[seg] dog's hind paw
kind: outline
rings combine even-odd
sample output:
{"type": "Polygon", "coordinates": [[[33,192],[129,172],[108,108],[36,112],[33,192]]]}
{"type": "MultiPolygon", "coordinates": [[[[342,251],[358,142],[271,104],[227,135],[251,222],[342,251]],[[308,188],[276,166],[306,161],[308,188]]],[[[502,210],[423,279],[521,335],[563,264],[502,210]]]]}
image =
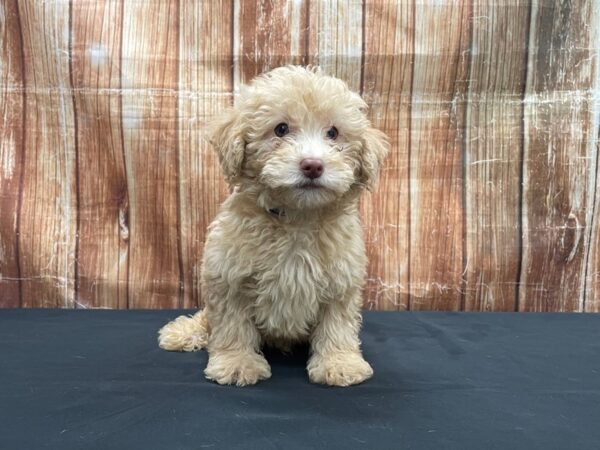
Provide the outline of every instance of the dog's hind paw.
{"type": "Polygon", "coordinates": [[[165,350],[172,351],[185,351],[189,352],[199,350],[207,345],[208,339],[208,333],[207,324],[202,311],[193,316],[181,316],[170,322],[160,329],[158,339],[159,347],[165,350]]]}

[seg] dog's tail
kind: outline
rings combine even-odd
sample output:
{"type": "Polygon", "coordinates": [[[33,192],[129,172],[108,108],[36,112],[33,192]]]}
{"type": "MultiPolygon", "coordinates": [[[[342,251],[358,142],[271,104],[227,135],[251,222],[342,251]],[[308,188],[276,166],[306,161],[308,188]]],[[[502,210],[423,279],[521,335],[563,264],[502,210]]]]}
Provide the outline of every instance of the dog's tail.
{"type": "Polygon", "coordinates": [[[209,324],[204,310],[200,310],[194,316],[180,316],[168,323],[159,330],[158,342],[160,348],[170,351],[196,351],[207,346],[210,332],[209,324]]]}

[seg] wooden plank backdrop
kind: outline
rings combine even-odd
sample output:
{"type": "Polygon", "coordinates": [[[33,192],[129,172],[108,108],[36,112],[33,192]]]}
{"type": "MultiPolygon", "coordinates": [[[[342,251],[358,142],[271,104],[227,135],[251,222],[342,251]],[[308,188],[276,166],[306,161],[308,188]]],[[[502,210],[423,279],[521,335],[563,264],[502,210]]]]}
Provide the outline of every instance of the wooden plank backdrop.
{"type": "Polygon", "coordinates": [[[169,308],[202,306],[197,280],[206,228],[228,192],[215,157],[204,138],[204,124],[234,101],[241,85],[260,72],[285,64],[315,64],[344,80],[368,101],[372,122],[390,136],[393,150],[382,171],[379,187],[361,203],[370,263],[364,298],[366,308],[387,310],[600,311],[600,70],[600,5],[596,1],[454,0],[224,1],[196,0],[0,0],[0,307],[133,308],[169,308]]]}

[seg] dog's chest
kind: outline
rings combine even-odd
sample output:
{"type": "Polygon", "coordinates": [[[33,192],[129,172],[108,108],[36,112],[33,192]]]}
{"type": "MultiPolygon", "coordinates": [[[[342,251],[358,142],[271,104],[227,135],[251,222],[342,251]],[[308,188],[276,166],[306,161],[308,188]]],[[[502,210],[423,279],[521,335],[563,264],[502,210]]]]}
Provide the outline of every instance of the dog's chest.
{"type": "Polygon", "coordinates": [[[329,301],[343,289],[342,284],[336,283],[335,270],[332,266],[332,259],[336,256],[327,253],[322,246],[318,233],[307,231],[291,233],[270,235],[270,240],[259,247],[253,262],[254,273],[249,287],[252,291],[254,320],[258,328],[265,334],[272,337],[295,340],[307,337],[318,320],[319,311],[322,305],[329,301]]]}

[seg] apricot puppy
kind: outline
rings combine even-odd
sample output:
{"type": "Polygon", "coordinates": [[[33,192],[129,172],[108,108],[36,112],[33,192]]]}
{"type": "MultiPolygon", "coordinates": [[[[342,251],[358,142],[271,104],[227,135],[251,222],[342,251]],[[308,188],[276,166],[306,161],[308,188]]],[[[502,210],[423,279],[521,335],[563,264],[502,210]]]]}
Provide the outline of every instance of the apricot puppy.
{"type": "Polygon", "coordinates": [[[270,366],[261,352],[261,345],[268,344],[284,349],[299,341],[310,341],[311,352],[306,371],[312,382],[338,386],[357,384],[371,377],[374,371],[362,357],[358,335],[361,322],[361,291],[366,273],[366,257],[358,206],[360,194],[373,186],[388,148],[386,135],[371,127],[365,113],[367,104],[341,80],[323,74],[319,69],[286,65],[259,76],[242,90],[236,105],[215,121],[209,131],[211,142],[217,152],[226,179],[235,188],[210,226],[205,246],[201,279],[202,294],[206,307],[192,317],[182,316],[164,326],[159,333],[159,346],[167,350],[190,351],[206,347],[209,353],[205,376],[221,384],[251,385],[271,376],[270,366]]]}

